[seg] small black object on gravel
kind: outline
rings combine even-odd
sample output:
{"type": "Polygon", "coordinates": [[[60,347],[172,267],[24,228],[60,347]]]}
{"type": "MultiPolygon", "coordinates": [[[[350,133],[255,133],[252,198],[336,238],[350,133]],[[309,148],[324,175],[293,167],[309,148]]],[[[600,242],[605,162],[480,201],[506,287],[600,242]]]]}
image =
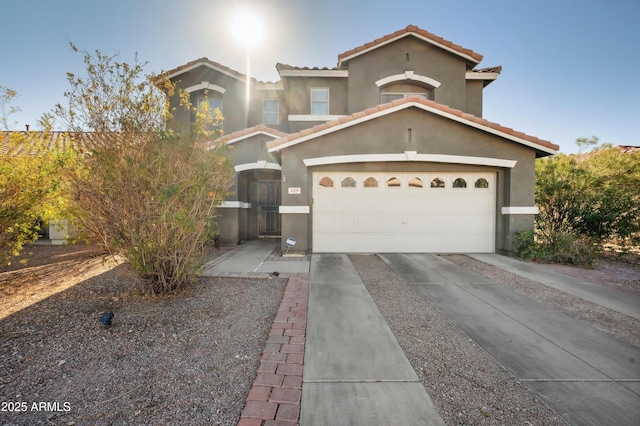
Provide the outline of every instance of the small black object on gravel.
{"type": "Polygon", "coordinates": [[[110,327],[112,324],[112,320],[114,316],[115,315],[111,312],[104,312],[101,316],[99,320],[99,321],[102,325],[106,327],[110,327]]]}

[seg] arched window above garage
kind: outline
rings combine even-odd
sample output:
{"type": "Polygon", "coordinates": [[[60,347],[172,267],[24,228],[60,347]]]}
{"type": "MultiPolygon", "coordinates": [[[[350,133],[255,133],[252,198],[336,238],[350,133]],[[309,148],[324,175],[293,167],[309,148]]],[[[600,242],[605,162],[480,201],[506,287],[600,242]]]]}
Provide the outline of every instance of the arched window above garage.
{"type": "Polygon", "coordinates": [[[467,186],[466,180],[462,178],[458,178],[456,179],[455,179],[452,186],[454,187],[452,188],[466,188],[467,186]]]}
{"type": "Polygon", "coordinates": [[[445,183],[443,179],[439,177],[437,177],[432,180],[430,185],[432,189],[433,188],[443,188],[445,187],[445,183]]]}
{"type": "Polygon", "coordinates": [[[325,187],[333,187],[334,185],[334,184],[333,180],[329,177],[324,177],[320,180],[319,184],[320,186],[325,187]]]}
{"type": "Polygon", "coordinates": [[[489,188],[489,184],[487,180],[483,178],[480,178],[476,180],[475,184],[475,188],[489,188]]]}
{"type": "Polygon", "coordinates": [[[421,179],[417,177],[414,177],[409,180],[409,187],[416,188],[421,188],[423,187],[423,183],[421,179]]]}
{"type": "Polygon", "coordinates": [[[354,178],[350,177],[343,178],[341,186],[344,188],[355,188],[356,186],[356,182],[354,178]]]}
{"type": "Polygon", "coordinates": [[[364,182],[364,187],[367,188],[377,188],[378,186],[378,181],[376,178],[372,177],[368,177],[364,182]]]}
{"type": "Polygon", "coordinates": [[[399,178],[395,177],[394,177],[387,179],[387,187],[399,187],[401,186],[401,182],[399,178]]]}

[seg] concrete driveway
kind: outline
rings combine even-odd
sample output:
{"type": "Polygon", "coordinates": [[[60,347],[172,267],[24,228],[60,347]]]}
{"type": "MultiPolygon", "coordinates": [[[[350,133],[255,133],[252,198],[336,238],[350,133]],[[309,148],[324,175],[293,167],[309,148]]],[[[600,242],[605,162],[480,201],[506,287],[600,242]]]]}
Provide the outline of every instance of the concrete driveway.
{"type": "Polygon", "coordinates": [[[445,426],[443,421],[377,307],[346,254],[314,254],[311,258],[308,312],[300,420],[301,425],[424,425],[445,426]]]}
{"type": "MultiPolygon", "coordinates": [[[[561,313],[533,299],[492,280],[472,273],[436,255],[424,254],[389,254],[379,256],[401,276],[489,353],[523,384],[535,392],[572,425],[640,425],[640,350],[608,334],[561,313]]],[[[623,298],[616,290],[608,289],[608,293],[601,296],[604,305],[617,306],[624,311],[639,305],[638,297],[626,293],[623,298]],[[614,303],[624,298],[628,299],[622,304],[614,303]]],[[[563,281],[561,273],[550,279],[549,272],[540,269],[540,276],[555,283],[557,288],[571,285],[563,281]]],[[[535,270],[527,269],[527,274],[534,279],[537,275],[535,270]]],[[[590,292],[590,301],[599,301],[596,293],[590,292]]],[[[500,264],[500,255],[496,257],[494,264],[500,264]]]]}

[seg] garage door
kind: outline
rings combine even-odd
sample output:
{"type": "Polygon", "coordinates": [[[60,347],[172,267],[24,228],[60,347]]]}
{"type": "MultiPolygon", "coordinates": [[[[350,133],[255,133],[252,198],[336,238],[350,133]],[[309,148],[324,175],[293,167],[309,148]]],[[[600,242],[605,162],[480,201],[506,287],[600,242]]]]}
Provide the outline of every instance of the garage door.
{"type": "Polygon", "coordinates": [[[495,247],[495,173],[383,173],[313,172],[313,252],[493,252],[495,247]]]}

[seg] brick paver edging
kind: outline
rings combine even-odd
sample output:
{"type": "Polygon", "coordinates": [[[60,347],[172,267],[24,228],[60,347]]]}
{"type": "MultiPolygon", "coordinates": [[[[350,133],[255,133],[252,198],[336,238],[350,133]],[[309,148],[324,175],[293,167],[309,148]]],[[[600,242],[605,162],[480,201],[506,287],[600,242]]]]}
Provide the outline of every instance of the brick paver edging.
{"type": "Polygon", "coordinates": [[[288,274],[289,278],[282,301],[277,313],[261,358],[257,376],[247,398],[238,426],[293,426],[298,424],[302,389],[303,367],[308,302],[309,282],[309,274],[288,274]]]}

